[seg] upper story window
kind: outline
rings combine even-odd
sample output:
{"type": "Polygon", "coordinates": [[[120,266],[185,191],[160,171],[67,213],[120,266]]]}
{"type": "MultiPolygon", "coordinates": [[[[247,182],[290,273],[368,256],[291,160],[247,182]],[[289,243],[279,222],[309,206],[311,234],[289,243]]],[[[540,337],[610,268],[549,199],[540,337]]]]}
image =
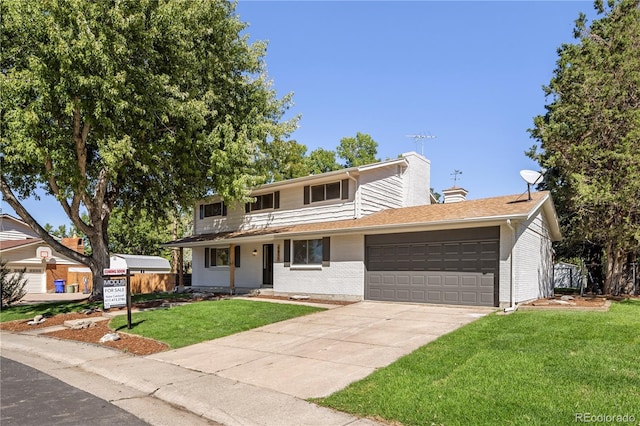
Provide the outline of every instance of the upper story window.
{"type": "Polygon", "coordinates": [[[199,206],[199,218],[202,219],[209,217],[222,216],[227,216],[227,209],[225,204],[221,200],[221,202],[207,204],[203,204],[199,206]]]}
{"type": "Polygon", "coordinates": [[[256,201],[252,203],[245,203],[245,212],[248,213],[254,211],[270,209],[279,209],[279,204],[280,192],[276,190],[276,192],[265,194],[255,196],[256,201]]]}
{"type": "Polygon", "coordinates": [[[309,185],[304,187],[304,204],[308,204],[316,202],[320,202],[330,200],[336,200],[340,199],[344,200],[349,198],[349,179],[344,179],[339,181],[316,185],[309,185]]]}

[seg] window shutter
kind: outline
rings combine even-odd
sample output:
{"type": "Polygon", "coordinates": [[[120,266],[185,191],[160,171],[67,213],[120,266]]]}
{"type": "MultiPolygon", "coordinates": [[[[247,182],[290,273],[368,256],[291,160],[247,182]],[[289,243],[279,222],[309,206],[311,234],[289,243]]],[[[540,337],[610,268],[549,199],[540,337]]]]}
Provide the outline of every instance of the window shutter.
{"type": "Polygon", "coordinates": [[[286,239],[285,241],[284,239],[284,266],[286,267],[290,267],[291,262],[290,258],[291,258],[290,252],[291,244],[290,240],[286,239]]]}
{"type": "Polygon", "coordinates": [[[342,184],[341,191],[342,189],[341,199],[345,200],[349,198],[349,179],[344,179],[342,180],[342,184]]]}
{"type": "Polygon", "coordinates": [[[235,267],[240,267],[240,246],[238,245],[236,245],[234,249],[235,252],[234,257],[234,263],[235,267]]]}
{"type": "Polygon", "coordinates": [[[222,216],[227,216],[227,207],[226,203],[222,202],[222,216]]]}
{"type": "Polygon", "coordinates": [[[210,264],[210,250],[209,248],[205,248],[205,258],[204,260],[205,268],[209,268],[210,264]]]}
{"type": "Polygon", "coordinates": [[[245,202],[245,213],[250,213],[251,209],[251,203],[247,202],[246,204],[245,202]]]}
{"type": "Polygon", "coordinates": [[[202,203],[199,207],[199,217],[200,219],[204,219],[204,206],[202,203]]]}
{"type": "Polygon", "coordinates": [[[280,207],[280,191],[275,191],[274,194],[274,209],[279,209],[280,207]]]}
{"type": "Polygon", "coordinates": [[[322,266],[326,266],[326,267],[330,266],[330,237],[324,237],[322,240],[323,247],[322,248],[322,266]]]}
{"type": "Polygon", "coordinates": [[[304,189],[304,203],[305,205],[310,203],[310,186],[305,186],[304,189]]]}

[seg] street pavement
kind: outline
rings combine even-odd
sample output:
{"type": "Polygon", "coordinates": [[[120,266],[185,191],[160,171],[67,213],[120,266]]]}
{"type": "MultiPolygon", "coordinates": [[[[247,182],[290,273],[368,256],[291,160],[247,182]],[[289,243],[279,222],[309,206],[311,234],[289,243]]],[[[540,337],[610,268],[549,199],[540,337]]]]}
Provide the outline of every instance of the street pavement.
{"type": "Polygon", "coordinates": [[[1,384],[0,403],[0,424],[4,426],[81,425],[110,426],[116,424],[125,424],[129,426],[142,426],[148,424],[122,409],[90,394],[67,384],[51,376],[12,360],[0,357],[0,380],[1,384]]]}
{"type": "Polygon", "coordinates": [[[2,356],[28,365],[112,403],[153,425],[200,424],[299,426],[370,426],[380,424],[375,421],[356,417],[307,402],[307,398],[328,395],[388,364],[446,333],[490,313],[494,309],[378,302],[359,302],[273,324],[213,341],[143,357],[135,356],[100,346],[33,335],[2,332],[0,342],[2,356]]]}

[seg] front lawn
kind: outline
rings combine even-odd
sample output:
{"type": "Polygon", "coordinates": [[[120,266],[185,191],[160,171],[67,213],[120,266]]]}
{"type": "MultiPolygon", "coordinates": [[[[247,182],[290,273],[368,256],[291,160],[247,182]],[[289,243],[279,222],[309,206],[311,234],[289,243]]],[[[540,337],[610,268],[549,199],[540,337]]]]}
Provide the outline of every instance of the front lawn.
{"type": "Polygon", "coordinates": [[[128,331],[126,315],[119,316],[110,321],[110,328],[147,337],[166,343],[173,349],[213,339],[248,330],[268,324],[320,311],[325,309],[307,306],[231,299],[223,299],[218,301],[206,301],[188,304],[165,309],[141,312],[132,314],[132,329],[128,331]]]}
{"type": "Polygon", "coordinates": [[[640,424],[640,300],[613,303],[609,312],[520,311],[508,316],[490,315],[440,338],[339,392],[313,402],[361,416],[369,416],[409,425],[454,425],[573,424],[601,419],[621,423],[640,424]]]}

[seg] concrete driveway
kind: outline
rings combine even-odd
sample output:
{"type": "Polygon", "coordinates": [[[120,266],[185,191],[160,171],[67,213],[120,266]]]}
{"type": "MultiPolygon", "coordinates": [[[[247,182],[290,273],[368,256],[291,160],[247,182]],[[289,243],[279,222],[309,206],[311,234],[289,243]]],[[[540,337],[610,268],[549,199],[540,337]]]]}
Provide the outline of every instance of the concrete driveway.
{"type": "Polygon", "coordinates": [[[331,394],[364,377],[443,335],[494,311],[494,308],[444,306],[420,304],[408,304],[365,301],[268,325],[260,328],[175,350],[147,356],[153,359],[249,384],[274,390],[300,398],[321,397],[331,394]]]}

